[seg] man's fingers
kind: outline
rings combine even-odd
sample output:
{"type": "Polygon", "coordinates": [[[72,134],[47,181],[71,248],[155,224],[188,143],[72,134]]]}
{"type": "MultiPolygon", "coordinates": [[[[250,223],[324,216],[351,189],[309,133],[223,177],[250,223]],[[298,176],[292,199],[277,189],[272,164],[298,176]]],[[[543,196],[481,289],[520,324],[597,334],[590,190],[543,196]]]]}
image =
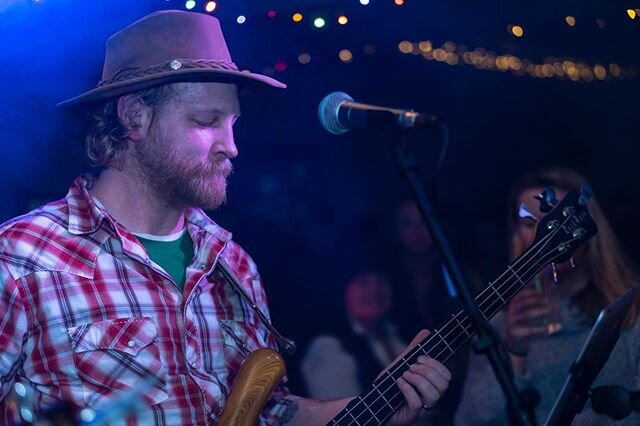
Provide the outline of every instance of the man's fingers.
{"type": "Polygon", "coordinates": [[[424,404],[420,397],[412,385],[405,379],[403,374],[396,382],[405,399],[408,408],[412,411],[422,410],[424,404]]]}
{"type": "Polygon", "coordinates": [[[451,380],[451,372],[440,362],[430,357],[422,355],[417,358],[417,364],[425,365],[427,367],[439,373],[447,382],[451,380]]]}
{"type": "Polygon", "coordinates": [[[418,395],[418,406],[413,406],[410,408],[419,408],[424,406],[431,407],[440,399],[441,393],[434,383],[428,380],[425,380],[424,376],[409,370],[403,373],[402,378],[411,385],[413,393],[418,395]]]}
{"type": "Polygon", "coordinates": [[[447,389],[451,378],[451,374],[445,366],[436,360],[425,356],[420,356],[417,361],[409,367],[409,370],[403,373],[402,378],[412,387],[414,392],[417,393],[421,402],[420,406],[432,406],[442,395],[447,389]]]}
{"type": "Polygon", "coordinates": [[[426,382],[432,385],[438,392],[440,397],[446,390],[448,388],[449,382],[440,372],[435,370],[425,371],[428,367],[419,364],[415,364],[409,367],[409,372],[416,374],[421,377],[427,379],[426,382]]]}

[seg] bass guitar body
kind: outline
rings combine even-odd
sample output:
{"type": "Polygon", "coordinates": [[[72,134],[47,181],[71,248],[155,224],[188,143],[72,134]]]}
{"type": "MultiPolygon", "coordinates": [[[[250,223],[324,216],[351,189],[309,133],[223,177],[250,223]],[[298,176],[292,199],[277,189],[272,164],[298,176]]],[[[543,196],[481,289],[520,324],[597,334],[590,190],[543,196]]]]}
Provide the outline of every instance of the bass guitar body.
{"type": "Polygon", "coordinates": [[[260,413],[273,390],[282,379],[286,371],[284,362],[279,354],[273,350],[262,348],[252,353],[242,366],[239,372],[218,424],[222,426],[256,426],[260,413]]]}

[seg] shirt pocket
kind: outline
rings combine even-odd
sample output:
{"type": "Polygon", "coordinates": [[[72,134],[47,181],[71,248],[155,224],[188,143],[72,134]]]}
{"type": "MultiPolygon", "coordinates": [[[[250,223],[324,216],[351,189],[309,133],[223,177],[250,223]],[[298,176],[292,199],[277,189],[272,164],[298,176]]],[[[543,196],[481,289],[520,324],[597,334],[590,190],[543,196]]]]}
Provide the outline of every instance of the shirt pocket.
{"type": "Polygon", "coordinates": [[[158,338],[156,325],[150,318],[134,317],[100,321],[69,328],[68,333],[72,347],[74,363],[82,385],[85,404],[92,407],[101,405],[123,393],[130,392],[138,386],[150,385],[142,397],[148,405],[159,404],[168,397],[166,385],[166,370],[161,360],[159,348],[157,342],[158,338]]]}

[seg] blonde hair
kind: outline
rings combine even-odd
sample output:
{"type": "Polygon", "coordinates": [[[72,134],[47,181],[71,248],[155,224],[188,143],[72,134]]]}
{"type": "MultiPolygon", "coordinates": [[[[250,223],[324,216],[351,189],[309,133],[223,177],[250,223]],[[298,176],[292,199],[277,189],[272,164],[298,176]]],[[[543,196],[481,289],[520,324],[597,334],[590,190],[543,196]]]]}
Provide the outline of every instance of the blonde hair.
{"type": "MultiPolygon", "coordinates": [[[[107,167],[113,166],[119,153],[127,147],[128,143],[127,136],[131,130],[118,116],[118,97],[106,103],[102,104],[86,115],[85,147],[86,155],[91,163],[96,166],[107,167]]],[[[162,85],[132,94],[139,97],[145,105],[155,108],[168,101],[174,93],[169,85],[162,85]]]]}
{"type": "MultiPolygon", "coordinates": [[[[574,301],[582,313],[594,318],[602,308],[631,288],[638,287],[638,279],[630,260],[624,252],[609,222],[606,218],[596,198],[592,197],[588,206],[588,211],[598,227],[598,233],[586,243],[586,260],[590,282],[574,301]]],[[[516,227],[518,220],[518,202],[520,194],[527,189],[542,187],[551,187],[563,190],[578,190],[587,183],[586,179],[572,170],[561,168],[546,168],[526,175],[517,180],[510,193],[508,209],[509,216],[510,254],[513,259],[523,252],[525,248],[516,234],[516,227]]],[[[630,326],[637,320],[640,313],[640,293],[636,298],[624,323],[624,327],[630,326]]]]}

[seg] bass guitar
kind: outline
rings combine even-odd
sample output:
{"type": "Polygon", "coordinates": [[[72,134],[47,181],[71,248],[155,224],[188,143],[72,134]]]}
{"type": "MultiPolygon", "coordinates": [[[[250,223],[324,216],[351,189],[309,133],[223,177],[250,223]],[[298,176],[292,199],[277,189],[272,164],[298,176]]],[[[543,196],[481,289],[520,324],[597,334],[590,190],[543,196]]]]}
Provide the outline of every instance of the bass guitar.
{"type": "MultiPolygon", "coordinates": [[[[597,226],[589,214],[587,206],[590,195],[588,190],[568,192],[562,201],[538,222],[534,240],[527,250],[507,266],[506,270],[474,298],[482,315],[488,320],[504,307],[513,296],[547,265],[568,260],[578,247],[597,233],[597,226]]],[[[354,399],[329,422],[328,426],[359,426],[384,424],[404,403],[404,399],[395,381],[423,354],[444,363],[476,333],[471,321],[465,311],[459,311],[392,366],[363,393],[354,399]]],[[[266,349],[262,349],[246,361],[241,370],[223,412],[220,425],[248,426],[256,424],[260,413],[271,392],[284,375],[284,366],[278,354],[266,349]]]]}
{"type": "MultiPolygon", "coordinates": [[[[507,266],[506,270],[494,281],[490,283],[474,298],[481,314],[488,320],[504,307],[511,298],[519,291],[547,265],[568,260],[579,246],[597,233],[597,226],[589,214],[587,207],[591,192],[584,188],[581,192],[571,191],[566,194],[563,200],[538,222],[534,240],[527,250],[507,266]]],[[[404,399],[395,381],[423,354],[444,363],[476,333],[471,321],[465,311],[461,310],[455,314],[443,325],[432,333],[392,366],[363,393],[354,399],[329,422],[329,426],[355,426],[384,424],[404,403],[404,399]]]]}

